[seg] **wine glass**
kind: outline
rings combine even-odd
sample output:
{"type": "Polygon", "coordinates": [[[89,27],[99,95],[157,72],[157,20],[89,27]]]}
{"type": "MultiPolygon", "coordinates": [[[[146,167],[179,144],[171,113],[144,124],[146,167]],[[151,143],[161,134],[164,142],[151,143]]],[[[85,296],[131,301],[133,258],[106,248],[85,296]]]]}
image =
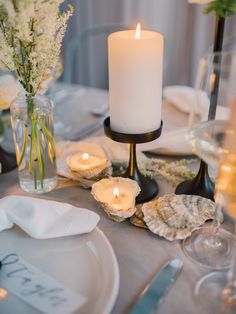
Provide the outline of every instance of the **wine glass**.
{"type": "MultiPolygon", "coordinates": [[[[231,314],[236,313],[236,236],[234,239],[234,259],[231,268],[228,273],[226,271],[218,272],[214,272],[207,275],[200,279],[195,288],[195,294],[203,312],[209,313],[220,313],[231,314]]],[[[235,235],[236,233],[236,100],[232,106],[232,112],[229,124],[225,128],[221,133],[224,137],[223,145],[221,151],[221,159],[218,179],[217,182],[217,190],[221,197],[221,205],[226,214],[233,219],[235,226],[235,235]]]]}
{"type": "MultiPolygon", "coordinates": [[[[229,267],[232,256],[234,243],[234,238],[232,234],[220,227],[220,222],[222,215],[222,196],[219,190],[215,187],[216,214],[212,224],[199,228],[189,237],[183,241],[183,249],[186,255],[203,266],[213,269],[220,269],[229,267]]],[[[221,53],[215,53],[208,55],[205,59],[204,67],[201,68],[198,90],[202,97],[202,92],[205,92],[205,102],[200,104],[205,112],[208,105],[214,96],[217,104],[217,112],[216,117],[221,117],[225,119],[229,118],[229,104],[235,95],[235,90],[234,83],[236,80],[236,52],[223,52],[221,53]]],[[[198,124],[191,129],[188,136],[188,139],[193,148],[193,152],[197,155],[209,165],[218,170],[220,160],[226,153],[222,145],[225,131],[226,121],[217,120],[213,120],[198,124]]],[[[209,116],[212,116],[212,110],[209,110],[209,116]]]]}

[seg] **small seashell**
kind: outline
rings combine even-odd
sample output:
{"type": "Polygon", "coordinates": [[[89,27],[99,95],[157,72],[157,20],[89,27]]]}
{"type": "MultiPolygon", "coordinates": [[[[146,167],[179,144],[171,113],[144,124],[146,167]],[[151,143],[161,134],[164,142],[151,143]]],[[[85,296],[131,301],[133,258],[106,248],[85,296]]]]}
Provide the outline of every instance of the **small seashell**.
{"type": "Polygon", "coordinates": [[[136,181],[132,180],[128,178],[114,177],[115,178],[111,178],[103,179],[93,184],[91,193],[96,200],[100,203],[104,210],[111,219],[118,222],[121,222],[130,217],[135,213],[136,209],[135,204],[135,200],[140,191],[140,189],[136,181]],[[114,195],[114,189],[118,189],[120,195],[116,196],[114,195]]]}
{"type": "Polygon", "coordinates": [[[144,216],[142,211],[141,208],[137,208],[137,209],[133,216],[131,217],[130,218],[130,223],[138,227],[145,228],[147,229],[148,228],[144,220],[143,221],[143,216],[144,216]]]}
{"type": "Polygon", "coordinates": [[[169,240],[184,239],[189,236],[190,236],[194,229],[195,229],[202,225],[206,220],[214,218],[215,210],[215,203],[208,199],[199,196],[191,195],[182,195],[168,194],[156,200],[143,204],[142,209],[144,216],[144,220],[148,227],[152,232],[169,240]]]}

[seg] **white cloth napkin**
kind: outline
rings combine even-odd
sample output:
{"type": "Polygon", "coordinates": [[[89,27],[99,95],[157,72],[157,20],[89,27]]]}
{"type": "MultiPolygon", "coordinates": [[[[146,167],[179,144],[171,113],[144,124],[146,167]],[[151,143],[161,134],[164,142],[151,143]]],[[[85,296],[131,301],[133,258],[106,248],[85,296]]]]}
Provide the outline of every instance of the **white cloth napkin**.
{"type": "MultiPolygon", "coordinates": [[[[205,92],[186,86],[168,86],[163,89],[163,96],[165,100],[163,104],[165,106],[165,101],[173,105],[179,111],[185,113],[185,118],[181,127],[179,126],[175,128],[174,121],[179,119],[175,113],[176,112],[171,113],[169,112],[163,116],[164,127],[163,128],[161,137],[154,141],[145,144],[137,145],[144,151],[148,151],[153,153],[173,155],[188,155],[192,154],[192,150],[191,145],[186,141],[186,136],[194,118],[198,115],[199,121],[206,121],[208,117],[209,103],[209,98],[205,92]]],[[[229,108],[217,105],[216,119],[227,119],[229,114],[229,108]]],[[[165,111],[165,107],[163,109],[163,114],[165,111]]]]}
{"type": "Polygon", "coordinates": [[[46,200],[22,196],[8,196],[0,199],[0,231],[11,228],[15,224],[16,224],[33,238],[40,239],[54,238],[59,237],[87,233],[93,230],[96,226],[100,218],[97,214],[89,210],[82,208],[78,208],[69,204],[46,200]]]}
{"type": "MultiPolygon", "coordinates": [[[[200,115],[201,121],[207,120],[210,102],[206,92],[192,88],[188,86],[168,86],[163,89],[163,96],[165,100],[166,100],[175,106],[181,111],[188,113],[194,112],[195,114],[200,115]]],[[[216,119],[224,120],[228,118],[229,112],[229,108],[218,105],[216,113],[216,119]]]]}

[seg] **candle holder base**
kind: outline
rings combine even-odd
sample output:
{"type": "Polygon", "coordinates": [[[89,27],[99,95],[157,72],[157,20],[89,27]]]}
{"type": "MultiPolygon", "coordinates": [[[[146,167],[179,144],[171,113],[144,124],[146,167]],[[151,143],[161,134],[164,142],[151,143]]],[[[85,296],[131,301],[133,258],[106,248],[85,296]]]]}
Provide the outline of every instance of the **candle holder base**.
{"type": "Polygon", "coordinates": [[[124,175],[124,177],[125,177],[135,180],[138,184],[141,190],[139,194],[136,198],[136,202],[139,203],[141,203],[146,202],[151,200],[158,194],[159,190],[159,189],[158,185],[156,181],[150,178],[144,176],[138,171],[133,175],[129,175],[131,174],[127,171],[124,175]]]}
{"type": "Polygon", "coordinates": [[[120,133],[112,130],[110,126],[110,119],[111,118],[107,117],[104,122],[104,129],[105,135],[115,141],[125,143],[130,143],[130,155],[129,164],[127,170],[123,176],[135,180],[139,184],[141,191],[139,195],[137,196],[136,201],[137,203],[141,203],[152,200],[159,192],[158,184],[153,179],[143,176],[140,172],[138,168],[136,154],[136,144],[141,143],[152,141],[160,137],[163,123],[162,122],[160,128],[151,132],[140,134],[130,134],[120,133]]]}
{"type": "Polygon", "coordinates": [[[205,162],[201,161],[199,170],[195,178],[194,179],[185,181],[179,184],[176,189],[175,194],[184,194],[197,195],[210,199],[214,202],[214,185],[209,176],[207,164],[205,162]]]}

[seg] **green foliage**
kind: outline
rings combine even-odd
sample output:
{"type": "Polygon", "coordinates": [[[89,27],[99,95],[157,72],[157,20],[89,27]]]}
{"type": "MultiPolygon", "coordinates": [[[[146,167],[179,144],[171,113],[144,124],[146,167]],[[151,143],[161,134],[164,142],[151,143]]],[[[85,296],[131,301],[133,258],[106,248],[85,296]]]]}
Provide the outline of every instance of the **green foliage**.
{"type": "Polygon", "coordinates": [[[8,15],[5,7],[1,4],[0,5],[0,22],[1,22],[5,21],[8,15]]]}
{"type": "Polygon", "coordinates": [[[215,13],[217,17],[221,18],[225,18],[228,16],[233,15],[236,11],[236,0],[215,0],[208,4],[208,6],[202,11],[206,14],[213,13],[215,13]]]}
{"type": "MultiPolygon", "coordinates": [[[[180,182],[193,179],[196,175],[196,173],[190,170],[187,166],[191,164],[196,162],[196,159],[182,159],[177,161],[169,162],[168,161],[156,158],[151,158],[145,157],[139,165],[141,172],[144,176],[152,178],[155,177],[159,177],[163,178],[174,187],[178,185],[180,182]]],[[[125,172],[127,165],[125,164],[112,162],[112,166],[113,170],[112,175],[113,177],[118,176],[122,176],[125,172]]]]}

